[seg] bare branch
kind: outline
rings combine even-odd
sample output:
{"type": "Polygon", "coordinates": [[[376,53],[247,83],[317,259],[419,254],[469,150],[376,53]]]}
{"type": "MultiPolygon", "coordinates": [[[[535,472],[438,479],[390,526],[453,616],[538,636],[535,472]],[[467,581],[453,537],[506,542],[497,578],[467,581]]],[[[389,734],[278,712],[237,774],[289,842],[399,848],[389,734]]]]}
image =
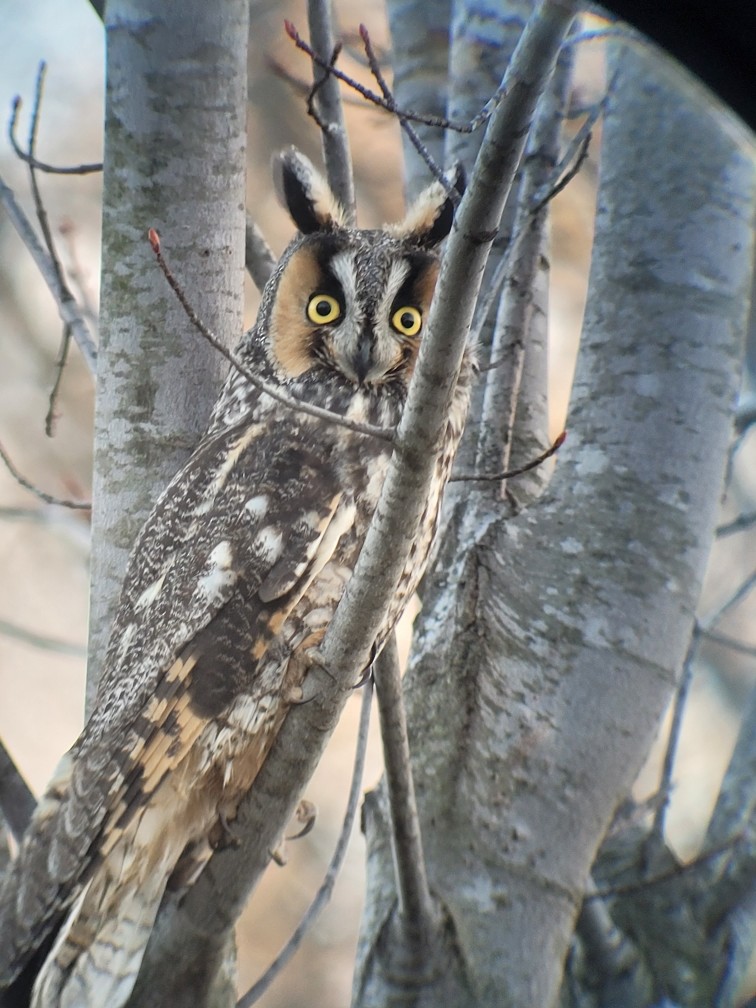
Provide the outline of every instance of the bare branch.
{"type": "Polygon", "coordinates": [[[458,195],[449,184],[449,180],[444,174],[442,169],[434,159],[405,115],[401,112],[385,79],[377,56],[374,49],[367,29],[365,25],[360,25],[360,35],[364,45],[369,67],[380,88],[388,107],[392,109],[399,120],[402,129],[410,142],[435,178],[455,197],[455,206],[458,202],[458,195]]]}
{"type": "Polygon", "coordinates": [[[410,752],[398,654],[395,636],[393,634],[376,661],[374,672],[383,746],[386,781],[390,816],[396,887],[398,895],[399,917],[404,942],[419,956],[431,945],[439,924],[439,913],[431,896],[426,872],[420,825],[411,768],[410,752]]]}
{"type": "Polygon", "coordinates": [[[706,631],[710,630],[719,623],[724,616],[733,608],[737,606],[756,586],[756,570],[746,578],[724,602],[720,604],[719,608],[709,615],[707,618],[700,621],[701,628],[706,631]]]}
{"type": "Polygon", "coordinates": [[[275,269],[276,260],[262,233],[249,214],[247,214],[245,232],[245,262],[246,268],[257,288],[261,292],[275,269]]]}
{"type": "MultiPolygon", "coordinates": [[[[728,855],[711,866],[706,885],[700,888],[706,908],[706,915],[709,922],[717,919],[723,910],[730,908],[733,878],[747,878],[752,872],[756,843],[756,801],[753,784],[756,777],[756,687],[751,692],[736,742],[703,843],[705,851],[719,848],[728,855]],[[743,839],[742,849],[728,848],[726,844],[729,837],[739,834],[743,839]],[[720,885],[723,874],[729,876],[730,885],[720,885]]],[[[745,885],[740,885],[739,897],[745,896],[745,885]]]]}
{"type": "Polygon", "coordinates": [[[673,716],[665,752],[659,789],[659,798],[652,826],[645,843],[645,860],[647,865],[651,866],[661,851],[666,849],[664,839],[666,819],[672,792],[672,781],[683,717],[693,674],[693,667],[699,650],[701,638],[701,626],[696,622],[693,628],[689,645],[684,661],[679,685],[674,699],[673,716]]]}
{"type": "Polygon", "coordinates": [[[723,634],[712,631],[702,630],[701,634],[704,639],[710,642],[745,655],[756,657],[756,646],[746,645],[740,641],[723,634]]]}
{"type": "Polygon", "coordinates": [[[103,170],[102,162],[94,163],[84,163],[73,166],[56,166],[39,160],[30,152],[25,152],[18,142],[15,133],[19,113],[22,107],[22,101],[19,95],[13,99],[8,129],[8,136],[12,147],[18,158],[26,163],[29,167],[45,173],[63,175],[83,175],[97,173],[103,170]]]}
{"type": "Polygon", "coordinates": [[[55,411],[59,392],[69,352],[71,339],[71,327],[65,323],[63,330],[58,356],[56,362],[56,376],[48,400],[48,411],[45,418],[45,431],[48,437],[53,437],[57,415],[55,411]]]}
{"type": "Polygon", "coordinates": [[[347,806],[340,834],[322,884],[296,929],[284,947],[262,976],[238,1002],[236,1008],[251,1008],[267,990],[297,951],[303,939],[331,897],[337,879],[342,867],[352,832],[361,794],[368,738],[373,685],[368,681],[363,688],[362,703],[353,771],[347,802],[347,806]]]}
{"type": "Polygon", "coordinates": [[[756,511],[750,513],[742,514],[732,521],[719,526],[716,530],[716,537],[722,537],[727,536],[734,533],[747,530],[756,525],[756,511]]]}
{"type": "Polygon", "coordinates": [[[481,482],[498,482],[513,478],[533,470],[555,455],[566,439],[568,433],[564,430],[547,449],[535,458],[521,467],[493,474],[479,474],[472,473],[454,474],[449,479],[449,483],[466,481],[481,482]]]}
{"type": "Polygon", "coordinates": [[[462,133],[471,133],[489,117],[489,102],[483,111],[470,123],[454,122],[444,117],[423,114],[396,108],[391,101],[373,92],[348,75],[334,67],[320,56],[304,41],[291,21],[286,20],[285,25],[287,33],[297,47],[308,55],[315,64],[346,84],[358,93],[367,101],[397,116],[410,121],[462,133]]]}
{"type": "MultiPolygon", "coordinates": [[[[534,196],[551,175],[558,153],[561,128],[572,72],[572,57],[568,50],[561,53],[549,86],[540,97],[534,125],[527,142],[523,161],[511,243],[503,259],[507,264],[490,350],[491,359],[506,362],[505,375],[487,374],[475,463],[476,472],[481,473],[502,467],[508,470],[515,443],[515,421],[519,417],[518,442],[531,452],[541,446],[545,438],[547,405],[545,389],[529,388],[520,403],[526,359],[537,353],[539,326],[543,327],[546,318],[537,309],[538,278],[543,269],[547,219],[544,203],[533,213],[534,196]]],[[[502,486],[491,486],[491,491],[499,497],[502,486]]]]}
{"type": "Polygon", "coordinates": [[[356,219],[355,195],[350,152],[338,82],[331,72],[340,47],[334,44],[331,4],[329,0],[308,0],[308,23],[314,50],[321,54],[332,54],[327,70],[313,63],[314,88],[317,92],[317,100],[326,174],[331,189],[345,211],[348,223],[353,226],[356,219]]]}
{"type": "Polygon", "coordinates": [[[59,284],[52,262],[48,254],[43,248],[26,216],[17,203],[11,190],[0,177],[0,200],[17,232],[31,254],[58,306],[61,319],[70,326],[78,346],[91,372],[95,373],[97,352],[91,334],[75,300],[68,289],[59,284]]]}
{"type": "Polygon", "coordinates": [[[395,432],[390,428],[383,428],[350,420],[343,416],[305,402],[289,395],[251,372],[234,352],[228,350],[216,336],[207,328],[191,306],[181,286],[176,279],[162,256],[159,234],[152,227],[149,231],[150,243],[160,268],[183,308],[189,320],[201,335],[219,352],[224,356],[241,375],[255,387],[278,401],[288,408],[310,414],[322,420],[342,426],[354,432],[391,442],[395,432]]]}
{"type": "Polygon", "coordinates": [[[76,510],[91,510],[91,503],[70,500],[56,497],[40,489],[20,473],[13,463],[2,444],[0,442],[0,458],[16,482],[45,503],[76,510]]]}
{"type": "Polygon", "coordinates": [[[12,758],[0,740],[0,810],[15,840],[19,841],[30,821],[36,805],[35,798],[12,758]]]}
{"type": "Polygon", "coordinates": [[[74,657],[85,658],[88,654],[85,646],[72,643],[40,634],[35,631],[20,627],[4,619],[0,619],[0,633],[8,637],[22,642],[36,648],[74,657]]]}

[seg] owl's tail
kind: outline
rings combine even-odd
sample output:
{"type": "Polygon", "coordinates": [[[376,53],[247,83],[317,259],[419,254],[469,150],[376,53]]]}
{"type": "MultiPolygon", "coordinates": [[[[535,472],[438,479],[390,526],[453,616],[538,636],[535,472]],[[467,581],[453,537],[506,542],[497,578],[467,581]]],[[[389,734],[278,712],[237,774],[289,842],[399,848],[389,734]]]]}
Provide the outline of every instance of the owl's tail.
{"type": "Polygon", "coordinates": [[[142,962],[143,954],[159,908],[165,885],[165,875],[156,873],[139,884],[125,884],[97,875],[85,886],[64,923],[34,985],[30,1008],[79,1008],[101,1006],[120,1008],[129,998],[142,962]],[[111,911],[115,902],[118,908],[117,914],[111,911]]]}

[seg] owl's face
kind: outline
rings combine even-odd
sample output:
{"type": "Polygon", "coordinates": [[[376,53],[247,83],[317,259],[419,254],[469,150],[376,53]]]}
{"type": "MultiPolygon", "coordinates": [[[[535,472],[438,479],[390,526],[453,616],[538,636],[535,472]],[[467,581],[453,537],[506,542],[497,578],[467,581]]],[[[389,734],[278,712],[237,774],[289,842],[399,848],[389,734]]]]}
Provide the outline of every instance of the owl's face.
{"type": "Polygon", "coordinates": [[[271,360],[283,380],[324,372],[341,377],[350,387],[371,390],[408,383],[425,326],[439,270],[439,260],[435,248],[452,226],[453,202],[439,183],[432,184],[401,224],[379,230],[358,230],[343,226],[343,214],[324,181],[302,155],[292,149],[282,154],[278,162],[277,188],[301,234],[285,252],[275,279],[275,292],[269,303],[266,322],[271,360]]]}

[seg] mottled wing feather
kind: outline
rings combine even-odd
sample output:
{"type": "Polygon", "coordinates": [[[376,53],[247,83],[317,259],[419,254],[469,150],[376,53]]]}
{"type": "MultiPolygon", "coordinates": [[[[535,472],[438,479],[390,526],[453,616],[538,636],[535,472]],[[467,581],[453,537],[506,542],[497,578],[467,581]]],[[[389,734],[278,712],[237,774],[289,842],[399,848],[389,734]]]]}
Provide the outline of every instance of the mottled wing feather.
{"type": "Polygon", "coordinates": [[[64,910],[74,892],[99,858],[98,843],[107,851],[118,837],[103,836],[112,828],[121,831],[133,809],[144,802],[166,771],[179,763],[207,723],[208,715],[189,708],[190,675],[203,654],[203,632],[229,608],[244,616],[242,634],[250,650],[258,636],[263,643],[254,656],[259,658],[272,638],[270,622],[281,623],[299,579],[308,580],[308,570],[338,505],[338,480],[332,447],[321,438],[284,440],[278,430],[269,437],[259,428],[239,427],[216,434],[160,498],[135,547],[111,639],[98,704],[92,718],[72,750],[75,762],[70,787],[54,807],[44,799],[32,831],[48,837],[24,845],[9,874],[0,898],[0,979],[15,976],[64,910]],[[172,529],[177,536],[158,564],[152,538],[157,528],[172,529]],[[270,575],[266,600],[281,597],[281,604],[262,601],[257,591],[270,575]],[[172,515],[177,500],[182,513],[180,522],[172,515]],[[223,493],[223,508],[212,507],[217,496],[223,493]]]}

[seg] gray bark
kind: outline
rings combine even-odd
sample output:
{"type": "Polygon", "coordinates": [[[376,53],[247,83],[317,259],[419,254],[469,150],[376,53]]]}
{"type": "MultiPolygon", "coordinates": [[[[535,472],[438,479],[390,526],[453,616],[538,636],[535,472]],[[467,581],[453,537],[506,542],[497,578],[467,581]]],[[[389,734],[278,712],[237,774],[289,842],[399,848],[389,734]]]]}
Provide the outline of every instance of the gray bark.
{"type": "MultiPolygon", "coordinates": [[[[431,886],[447,915],[452,947],[436,966],[436,1003],[451,1005],[549,1006],[558,996],[565,958],[593,859],[618,802],[627,794],[669,700],[687,644],[719,499],[752,267],[753,164],[661,67],[656,54],[626,53],[605,127],[601,185],[588,310],[569,418],[570,435],[548,492],[525,513],[505,523],[497,503],[470,495],[467,538],[445,548],[446,565],[429,582],[405,685],[416,782],[431,886]]],[[[366,806],[369,882],[357,976],[391,940],[393,873],[383,798],[377,794],[366,806]]],[[[387,979],[357,1003],[387,1004],[393,987],[387,979]]]]}
{"type": "Polygon", "coordinates": [[[156,0],[111,0],[106,7],[107,77],[102,260],[102,320],[98,370],[93,497],[92,570],[88,699],[90,708],[129,550],[157,495],[188,456],[203,429],[227,365],[193,329],[157,267],[145,235],[154,226],[162,236],[164,252],[203,321],[231,346],[241,337],[243,308],[246,67],[248,4],[243,0],[208,5],[197,0],[170,6],[156,0]]]}

